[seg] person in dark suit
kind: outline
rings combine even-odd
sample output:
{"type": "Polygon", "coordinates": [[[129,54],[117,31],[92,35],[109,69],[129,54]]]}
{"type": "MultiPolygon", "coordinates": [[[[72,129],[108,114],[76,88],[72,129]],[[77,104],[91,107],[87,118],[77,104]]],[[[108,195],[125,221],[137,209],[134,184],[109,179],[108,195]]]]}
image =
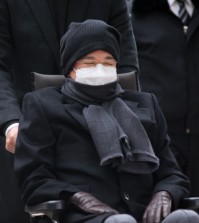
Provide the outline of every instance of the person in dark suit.
{"type": "Polygon", "coordinates": [[[195,0],[176,1],[166,0],[134,0],[132,16],[132,24],[134,28],[134,32],[138,50],[138,55],[140,67],[140,82],[142,90],[153,93],[157,96],[158,101],[167,121],[169,135],[171,139],[171,147],[182,170],[189,178],[191,182],[191,196],[199,196],[199,173],[198,175],[199,164],[198,160],[199,154],[199,127],[199,102],[198,98],[199,90],[199,65],[198,61],[199,53],[199,1],[195,0]]]}
{"type": "Polygon", "coordinates": [[[29,93],[25,96],[23,106],[23,115],[20,121],[15,156],[15,169],[24,202],[29,205],[33,205],[49,200],[65,199],[67,205],[67,209],[61,218],[61,222],[80,223],[135,223],[142,220],[146,223],[162,222],[166,223],[181,222],[199,222],[199,217],[195,212],[182,210],[174,211],[178,206],[180,200],[188,195],[189,181],[180,171],[170,150],[165,121],[155,98],[152,94],[139,92],[125,91],[118,85],[116,65],[119,59],[120,45],[120,34],[115,28],[102,21],[96,20],[88,20],[81,23],[71,23],[69,29],[61,40],[61,67],[66,78],[65,82],[62,87],[52,87],[29,93]]]}
{"type": "Polygon", "coordinates": [[[129,11],[131,14],[132,10],[133,0],[126,0],[129,11]]]}
{"type": "Polygon", "coordinates": [[[30,72],[34,71],[51,74],[60,74],[59,41],[63,34],[67,29],[69,24],[73,21],[82,21],[89,18],[104,20],[122,32],[122,46],[121,57],[119,65],[119,71],[124,72],[138,69],[136,49],[128,12],[125,0],[103,0],[101,1],[95,0],[26,0],[14,1],[16,0],[0,0],[0,129],[1,133],[0,144],[0,213],[0,223],[23,223],[23,215],[15,180],[13,173],[13,156],[4,150],[6,144],[7,151],[14,152],[15,148],[15,143],[18,130],[18,121],[21,115],[21,106],[24,94],[31,90],[30,72]]]}

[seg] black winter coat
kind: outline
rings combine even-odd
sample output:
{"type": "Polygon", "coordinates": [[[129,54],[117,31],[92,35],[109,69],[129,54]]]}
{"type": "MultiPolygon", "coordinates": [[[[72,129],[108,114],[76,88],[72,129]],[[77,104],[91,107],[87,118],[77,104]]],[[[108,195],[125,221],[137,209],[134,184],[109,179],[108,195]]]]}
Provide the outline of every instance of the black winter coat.
{"type": "MultiPolygon", "coordinates": [[[[68,197],[74,193],[80,191],[86,191],[91,193],[100,200],[108,204],[121,212],[130,213],[138,219],[142,217],[144,211],[153,193],[163,190],[167,191],[172,195],[173,201],[173,208],[177,207],[180,200],[188,194],[188,183],[187,179],[179,170],[169,148],[169,141],[166,132],[167,131],[165,121],[154,96],[150,94],[135,92],[127,92],[123,95],[123,99],[128,101],[127,105],[131,104],[130,108],[136,113],[146,130],[150,139],[155,152],[160,160],[160,166],[158,170],[152,174],[131,174],[117,171],[109,166],[100,166],[100,160],[89,132],[86,126],[86,122],[82,114],[83,106],[73,100],[63,101],[62,96],[59,89],[49,88],[40,91],[27,94],[24,99],[23,112],[23,117],[20,122],[20,127],[15,158],[15,169],[21,190],[23,199],[25,203],[31,205],[48,200],[63,198],[68,202],[68,197]]],[[[68,214],[65,214],[63,223],[69,218],[71,222],[76,222],[78,218],[90,218],[90,215],[79,214],[77,215],[71,210],[68,214]]],[[[99,222],[103,220],[98,217],[99,222]]]]}

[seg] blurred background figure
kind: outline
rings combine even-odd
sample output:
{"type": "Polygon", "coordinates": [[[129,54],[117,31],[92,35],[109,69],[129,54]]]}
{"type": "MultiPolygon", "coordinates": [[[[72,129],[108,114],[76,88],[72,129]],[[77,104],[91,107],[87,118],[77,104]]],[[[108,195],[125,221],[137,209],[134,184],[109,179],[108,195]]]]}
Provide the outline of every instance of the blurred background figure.
{"type": "Polygon", "coordinates": [[[131,14],[132,8],[133,0],[126,0],[129,11],[131,14]]]}
{"type": "Polygon", "coordinates": [[[103,20],[116,28],[122,33],[121,48],[121,58],[118,67],[118,72],[125,72],[138,69],[137,58],[137,54],[131,24],[130,17],[127,8],[126,0],[103,0],[101,1],[95,0],[20,0],[20,1],[10,0],[0,0],[0,128],[1,132],[0,143],[0,223],[24,223],[25,220],[23,208],[13,171],[13,155],[6,151],[5,148],[14,154],[15,148],[15,144],[18,131],[18,122],[21,116],[21,105],[25,94],[31,90],[31,82],[30,73],[33,71],[46,74],[60,74],[59,41],[72,21],[79,22],[83,21],[89,18],[94,19],[103,20]]]}
{"type": "Polygon", "coordinates": [[[187,174],[191,181],[191,196],[199,196],[199,176],[198,172],[199,166],[199,101],[198,97],[199,93],[199,6],[199,0],[134,0],[132,16],[132,22],[138,49],[138,55],[140,66],[140,80],[142,91],[146,91],[154,93],[158,99],[167,121],[168,125],[168,131],[171,138],[172,148],[178,161],[180,166],[185,174],[187,174]]]}

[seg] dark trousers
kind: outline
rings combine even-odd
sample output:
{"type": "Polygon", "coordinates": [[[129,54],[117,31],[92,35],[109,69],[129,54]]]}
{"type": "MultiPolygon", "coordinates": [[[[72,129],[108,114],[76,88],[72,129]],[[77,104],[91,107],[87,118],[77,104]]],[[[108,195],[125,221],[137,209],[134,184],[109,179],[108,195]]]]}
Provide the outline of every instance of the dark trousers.
{"type": "Polygon", "coordinates": [[[24,210],[24,206],[21,199],[20,194],[17,183],[16,178],[14,174],[13,167],[14,162],[13,160],[14,156],[10,153],[5,150],[4,145],[4,138],[0,136],[0,223],[28,223],[29,219],[28,214],[25,214],[24,210]]]}
{"type": "Polygon", "coordinates": [[[192,134],[191,132],[188,134],[186,133],[185,120],[181,119],[179,120],[171,121],[167,121],[168,127],[168,132],[171,139],[171,148],[182,171],[185,175],[187,175],[190,180],[191,184],[191,192],[190,196],[199,196],[199,176],[198,172],[199,168],[199,135],[197,134],[192,134]]]}

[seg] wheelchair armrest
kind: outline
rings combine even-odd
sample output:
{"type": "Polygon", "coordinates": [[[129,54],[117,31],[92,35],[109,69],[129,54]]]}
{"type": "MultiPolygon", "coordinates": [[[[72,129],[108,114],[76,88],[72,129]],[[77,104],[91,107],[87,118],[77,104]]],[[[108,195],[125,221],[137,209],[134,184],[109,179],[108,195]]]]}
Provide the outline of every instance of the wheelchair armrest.
{"type": "Polygon", "coordinates": [[[47,216],[51,219],[55,219],[59,218],[61,211],[65,209],[65,202],[62,200],[51,200],[53,201],[49,201],[37,204],[38,205],[29,206],[25,206],[25,211],[29,213],[31,217],[35,217],[42,216],[46,215],[47,216]]]}
{"type": "Polygon", "coordinates": [[[190,209],[194,210],[198,212],[199,210],[199,197],[187,197],[189,198],[185,198],[181,201],[180,206],[180,208],[189,209],[190,209]]]}

